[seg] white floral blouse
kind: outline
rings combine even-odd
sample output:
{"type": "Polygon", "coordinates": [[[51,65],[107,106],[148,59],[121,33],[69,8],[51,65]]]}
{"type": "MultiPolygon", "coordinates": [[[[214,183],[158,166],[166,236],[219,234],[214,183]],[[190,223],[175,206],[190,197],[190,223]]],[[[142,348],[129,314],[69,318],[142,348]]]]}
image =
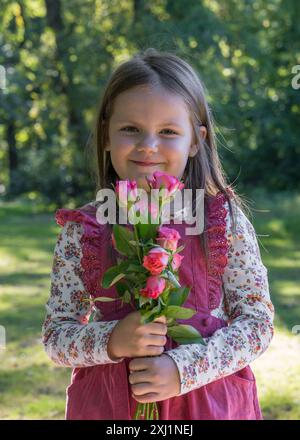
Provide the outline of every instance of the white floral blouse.
{"type": "MultiPolygon", "coordinates": [[[[178,368],[181,380],[181,395],[242,369],[258,357],[268,348],[274,333],[274,308],[270,299],[267,272],[262,262],[254,228],[243,212],[233,203],[235,209],[237,226],[236,234],[232,234],[228,202],[223,206],[227,209],[226,224],[226,236],[229,247],[228,262],[222,277],[223,285],[223,295],[219,307],[211,311],[212,315],[226,321],[231,325],[217,330],[210,338],[204,338],[206,345],[194,344],[182,345],[165,353],[172,357],[178,368]]],[[[85,367],[100,364],[117,363],[109,358],[107,352],[107,344],[111,333],[118,321],[101,322],[101,316],[94,315],[93,321],[88,321],[93,310],[90,303],[81,301],[82,297],[89,298],[82,280],[83,270],[81,266],[82,251],[80,241],[84,226],[76,222],[67,221],[59,234],[55,248],[51,278],[51,293],[46,305],[46,314],[42,329],[43,343],[47,354],[56,364],[68,367],[85,367]]]]}

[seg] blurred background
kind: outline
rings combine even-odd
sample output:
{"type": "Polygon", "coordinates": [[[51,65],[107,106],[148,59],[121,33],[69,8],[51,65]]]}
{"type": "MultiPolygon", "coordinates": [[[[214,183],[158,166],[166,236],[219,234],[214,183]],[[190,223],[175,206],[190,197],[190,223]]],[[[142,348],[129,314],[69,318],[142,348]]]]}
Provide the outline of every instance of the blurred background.
{"type": "Polygon", "coordinates": [[[300,185],[300,3],[296,0],[151,0],[29,0],[19,1],[1,0],[0,17],[0,350],[0,419],[64,419],[65,389],[70,380],[71,369],[54,365],[44,352],[41,342],[41,329],[50,288],[50,276],[54,247],[59,230],[54,219],[55,209],[62,207],[77,207],[95,199],[95,187],[91,172],[92,160],[86,149],[96,108],[109,75],[121,63],[138,51],[151,47],[164,51],[171,51],[192,64],[206,85],[209,101],[216,121],[219,153],[229,180],[251,209],[250,221],[254,224],[260,245],[262,258],[269,272],[270,291],[276,312],[276,333],[269,349],[251,365],[256,375],[259,395],[265,419],[300,419],[300,185]]]}

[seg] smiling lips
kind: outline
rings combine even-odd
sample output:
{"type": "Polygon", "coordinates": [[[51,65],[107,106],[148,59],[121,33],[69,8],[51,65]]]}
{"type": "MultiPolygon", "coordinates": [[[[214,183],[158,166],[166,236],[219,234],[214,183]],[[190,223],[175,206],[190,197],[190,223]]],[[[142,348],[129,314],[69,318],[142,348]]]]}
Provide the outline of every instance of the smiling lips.
{"type": "Polygon", "coordinates": [[[150,162],[146,162],[132,161],[134,163],[141,166],[153,166],[161,164],[161,163],[150,162]]]}

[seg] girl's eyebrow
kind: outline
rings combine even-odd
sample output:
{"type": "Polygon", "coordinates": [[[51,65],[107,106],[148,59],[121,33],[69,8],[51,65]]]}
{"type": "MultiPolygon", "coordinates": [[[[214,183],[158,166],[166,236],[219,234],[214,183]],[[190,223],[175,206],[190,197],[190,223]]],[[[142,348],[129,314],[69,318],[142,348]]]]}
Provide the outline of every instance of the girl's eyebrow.
{"type": "MultiPolygon", "coordinates": [[[[179,128],[183,128],[181,124],[180,124],[175,121],[166,121],[159,124],[157,125],[160,126],[164,126],[168,125],[177,126],[179,128]]],[[[144,125],[139,123],[132,120],[116,120],[116,123],[121,124],[126,123],[136,125],[144,125]]]]}

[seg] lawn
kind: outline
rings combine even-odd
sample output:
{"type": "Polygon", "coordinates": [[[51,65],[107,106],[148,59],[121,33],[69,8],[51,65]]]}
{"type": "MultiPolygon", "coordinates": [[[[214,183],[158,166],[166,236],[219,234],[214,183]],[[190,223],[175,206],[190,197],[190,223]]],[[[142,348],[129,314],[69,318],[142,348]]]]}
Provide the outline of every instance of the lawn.
{"type": "MultiPolygon", "coordinates": [[[[0,419],[64,419],[65,397],[65,389],[70,380],[71,369],[57,366],[51,362],[45,353],[41,341],[41,328],[45,313],[45,304],[48,298],[50,285],[50,274],[54,247],[59,228],[54,222],[54,213],[40,206],[15,202],[0,204],[0,325],[6,329],[6,349],[0,349],[0,419]]],[[[256,375],[259,395],[265,419],[300,419],[300,335],[293,334],[293,327],[300,324],[300,289],[299,285],[300,263],[300,238],[299,234],[300,196],[289,194],[267,194],[262,191],[251,192],[253,216],[252,220],[258,235],[263,261],[269,272],[270,291],[276,312],[276,332],[270,347],[261,357],[251,364],[256,375]]]]}

